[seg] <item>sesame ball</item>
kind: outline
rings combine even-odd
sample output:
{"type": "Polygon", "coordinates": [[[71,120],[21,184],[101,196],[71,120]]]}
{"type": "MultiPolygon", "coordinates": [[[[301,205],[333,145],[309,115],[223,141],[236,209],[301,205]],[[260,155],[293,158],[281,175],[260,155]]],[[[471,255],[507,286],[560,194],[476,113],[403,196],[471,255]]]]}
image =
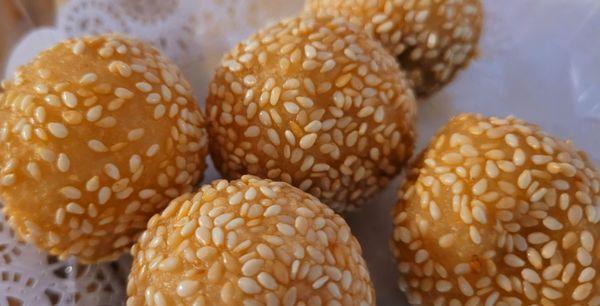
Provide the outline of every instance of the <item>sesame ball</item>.
{"type": "Polygon", "coordinates": [[[10,224],[21,238],[61,258],[75,254],[83,264],[114,259],[127,250],[152,215],[164,208],[170,200],[191,189],[202,177],[205,166],[204,158],[208,150],[205,118],[192,97],[190,86],[176,67],[156,50],[142,42],[111,35],[68,40],[40,53],[34,60],[17,71],[13,80],[4,82],[4,92],[0,97],[0,138],[0,192],[10,224]]]}
{"type": "Polygon", "coordinates": [[[536,126],[512,117],[504,119],[479,115],[465,114],[452,119],[434,138],[417,163],[399,192],[399,201],[393,213],[395,229],[393,234],[394,250],[401,276],[399,283],[412,305],[600,305],[600,276],[596,273],[600,266],[600,249],[595,242],[600,236],[600,175],[585,155],[571,144],[546,133],[536,126]]]}
{"type": "Polygon", "coordinates": [[[218,180],[202,187],[198,193],[184,195],[172,201],[162,213],[151,218],[145,231],[132,249],[134,260],[127,288],[128,297],[127,305],[283,305],[375,305],[374,291],[360,245],[343,218],[313,196],[287,184],[246,175],[235,181],[218,180]]]}
{"type": "Polygon", "coordinates": [[[379,44],[341,19],[299,17],[285,20],[261,31],[238,45],[225,56],[212,81],[206,107],[209,115],[209,133],[211,137],[211,153],[217,167],[225,177],[234,178],[249,174],[289,183],[316,196],[338,211],[355,209],[397,174],[410,156],[414,145],[414,123],[416,108],[414,96],[396,62],[379,44]]]}
{"type": "Polygon", "coordinates": [[[318,15],[328,15],[344,17],[361,26],[368,34],[381,42],[397,59],[414,85],[417,95],[422,96],[430,95],[452,80],[457,71],[465,67],[477,54],[477,46],[482,26],[482,7],[479,0],[414,0],[407,1],[379,0],[307,0],[306,11],[318,15]]]}

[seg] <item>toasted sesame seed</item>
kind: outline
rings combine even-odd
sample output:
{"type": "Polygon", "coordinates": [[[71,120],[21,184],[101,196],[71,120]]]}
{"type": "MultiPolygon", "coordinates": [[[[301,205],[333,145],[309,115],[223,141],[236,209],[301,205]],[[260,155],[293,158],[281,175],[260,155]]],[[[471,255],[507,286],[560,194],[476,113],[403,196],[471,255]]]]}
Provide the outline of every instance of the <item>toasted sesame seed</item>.
{"type": "Polygon", "coordinates": [[[152,85],[146,82],[139,82],[135,84],[136,88],[142,92],[147,93],[151,91],[152,91],[153,88],[152,85]]]}
{"type": "Polygon", "coordinates": [[[147,157],[152,157],[158,153],[158,151],[160,148],[161,147],[157,144],[153,144],[147,149],[146,154],[147,157]]]}
{"type": "Polygon", "coordinates": [[[47,124],[48,131],[54,136],[58,138],[66,138],[69,134],[68,130],[63,124],[55,122],[51,122],[47,124]]]}
{"type": "Polygon", "coordinates": [[[116,180],[120,179],[120,173],[119,168],[115,165],[111,163],[109,163],[104,166],[104,173],[114,180],[116,180]]]}
{"type": "Polygon", "coordinates": [[[37,163],[33,162],[29,162],[26,167],[27,171],[31,177],[37,180],[39,180],[42,176],[41,172],[37,163]]]}
{"type": "Polygon", "coordinates": [[[590,283],[586,283],[581,285],[580,285],[575,288],[571,296],[575,301],[581,301],[588,297],[591,293],[594,286],[590,283]]]}
{"type": "Polygon", "coordinates": [[[245,293],[250,294],[257,294],[261,292],[261,288],[258,284],[257,282],[250,278],[246,277],[243,277],[238,280],[238,285],[241,290],[245,293]]]}
{"type": "Polygon", "coordinates": [[[160,262],[158,266],[159,270],[164,271],[172,271],[176,269],[179,264],[179,261],[174,257],[168,257],[160,262]]]}
{"type": "Polygon", "coordinates": [[[78,55],[82,55],[85,50],[85,43],[82,41],[80,40],[76,42],[72,48],[72,50],[73,54],[78,55]]]}
{"type": "Polygon", "coordinates": [[[142,128],[139,128],[129,131],[127,137],[129,141],[135,141],[141,139],[144,135],[145,131],[146,130],[142,128]]]}
{"type": "Polygon", "coordinates": [[[276,280],[269,273],[265,272],[261,272],[257,277],[258,282],[265,288],[271,290],[276,290],[278,286],[276,280]]]}
{"type": "Polygon", "coordinates": [[[59,225],[63,224],[65,217],[65,210],[62,208],[58,208],[55,213],[54,220],[55,224],[59,225]]]}
{"type": "Polygon", "coordinates": [[[122,99],[130,99],[134,97],[134,93],[127,89],[121,87],[117,87],[114,92],[115,96],[122,99]]]}
{"type": "Polygon", "coordinates": [[[75,200],[80,199],[82,195],[80,190],[75,187],[71,186],[67,186],[60,189],[60,192],[64,197],[68,199],[75,200]]]}
{"type": "Polygon", "coordinates": [[[94,73],[86,73],[80,78],[79,83],[82,85],[86,85],[91,84],[97,81],[98,78],[96,74],[94,73]]]}
{"type": "Polygon", "coordinates": [[[9,174],[2,176],[0,180],[0,185],[5,186],[11,186],[15,184],[16,182],[16,176],[13,174],[9,174]]]}
{"type": "Polygon", "coordinates": [[[279,223],[275,226],[277,226],[278,231],[287,236],[292,236],[296,233],[295,232],[294,228],[289,225],[283,223],[279,223]]]}
{"type": "Polygon", "coordinates": [[[73,93],[66,91],[64,92],[62,92],[61,97],[63,102],[67,107],[72,108],[76,107],[78,103],[78,99],[77,98],[73,93]]]}
{"type": "Polygon", "coordinates": [[[62,172],[66,172],[69,170],[70,166],[70,161],[67,155],[63,153],[61,153],[58,155],[57,164],[57,168],[62,172]]]}
{"type": "Polygon", "coordinates": [[[76,203],[70,202],[72,203],[67,204],[66,209],[67,212],[75,214],[81,214],[85,213],[85,209],[78,204],[76,203]]]}
{"type": "Polygon", "coordinates": [[[107,152],[108,150],[108,149],[101,141],[97,140],[92,140],[88,141],[88,147],[92,150],[96,152],[107,152]]]}
{"type": "Polygon", "coordinates": [[[314,144],[317,138],[317,134],[315,133],[311,133],[306,135],[301,138],[299,144],[301,148],[306,150],[311,148],[314,144]]]}

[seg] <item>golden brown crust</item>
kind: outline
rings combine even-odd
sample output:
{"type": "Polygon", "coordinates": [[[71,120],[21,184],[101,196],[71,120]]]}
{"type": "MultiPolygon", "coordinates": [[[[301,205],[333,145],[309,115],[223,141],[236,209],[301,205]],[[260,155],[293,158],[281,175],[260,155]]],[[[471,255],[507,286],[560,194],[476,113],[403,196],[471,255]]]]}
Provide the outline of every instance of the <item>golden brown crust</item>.
{"type": "Polygon", "coordinates": [[[225,56],[212,81],[206,107],[210,119],[211,153],[217,167],[224,176],[234,178],[247,173],[289,183],[313,194],[337,210],[352,209],[369,197],[397,174],[411,154],[414,143],[414,124],[416,105],[413,94],[394,59],[378,44],[340,19],[322,18],[316,19],[300,17],[286,20],[265,29],[237,46],[225,56]]]}
{"type": "Polygon", "coordinates": [[[59,44],[39,54],[32,62],[18,70],[13,81],[5,83],[6,91],[0,105],[0,112],[10,117],[0,123],[0,192],[5,204],[5,212],[20,237],[62,258],[76,254],[83,263],[113,259],[128,249],[137,233],[143,229],[149,217],[182,192],[189,191],[201,178],[205,167],[204,158],[207,153],[207,136],[204,117],[191,95],[191,89],[177,68],[155,50],[142,42],[111,35],[70,40],[59,44]]]}
{"type": "Polygon", "coordinates": [[[464,68],[477,54],[477,46],[481,32],[483,16],[481,2],[477,0],[419,0],[411,1],[373,0],[308,0],[306,6],[307,12],[319,15],[328,15],[344,17],[364,28],[367,33],[381,42],[398,60],[402,68],[407,71],[407,75],[414,85],[417,95],[422,96],[430,95],[452,80],[458,71],[464,68]]]}
{"type": "Polygon", "coordinates": [[[184,195],[172,201],[162,213],[151,218],[147,229],[132,249],[134,261],[127,288],[128,306],[149,305],[323,305],[375,305],[375,295],[366,264],[361,254],[361,247],[343,218],[312,196],[285,183],[266,180],[246,175],[239,180],[230,182],[219,180],[202,187],[198,193],[184,195]]]}
{"type": "Polygon", "coordinates": [[[599,248],[596,241],[600,234],[600,177],[596,168],[571,144],[544,133],[539,127],[511,117],[504,119],[465,114],[454,118],[436,136],[399,191],[399,201],[394,211],[394,252],[402,275],[399,283],[413,305],[449,304],[453,301],[458,305],[518,304],[555,305],[598,305],[600,301],[600,279],[597,275],[599,248]]]}

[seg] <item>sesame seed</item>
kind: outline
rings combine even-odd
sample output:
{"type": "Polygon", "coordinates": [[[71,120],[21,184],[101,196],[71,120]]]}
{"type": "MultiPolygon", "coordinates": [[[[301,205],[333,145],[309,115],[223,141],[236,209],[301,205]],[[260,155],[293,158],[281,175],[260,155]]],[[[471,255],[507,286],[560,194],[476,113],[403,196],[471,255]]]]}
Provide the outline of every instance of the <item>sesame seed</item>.
{"type": "Polygon", "coordinates": [[[257,126],[250,126],[245,130],[244,135],[244,136],[249,137],[256,137],[260,135],[260,128],[257,126]]]}
{"type": "Polygon", "coordinates": [[[441,219],[441,211],[438,206],[434,201],[431,201],[429,204],[429,210],[431,217],[435,220],[437,220],[441,219]]]}
{"type": "Polygon", "coordinates": [[[80,78],[79,83],[82,85],[86,85],[91,84],[97,81],[97,75],[94,73],[86,73],[80,78]]]}
{"type": "Polygon", "coordinates": [[[268,246],[264,244],[258,244],[256,248],[257,251],[259,255],[263,258],[267,260],[271,260],[275,258],[274,254],[271,248],[268,246]]]}
{"type": "Polygon", "coordinates": [[[86,189],[88,192],[92,192],[98,190],[99,188],[99,178],[98,176],[94,176],[86,182],[86,189]]]}
{"type": "Polygon", "coordinates": [[[155,195],[156,193],[156,191],[152,189],[144,189],[139,192],[139,197],[142,199],[148,199],[155,195]]]}
{"type": "Polygon", "coordinates": [[[101,118],[102,114],[103,106],[99,105],[97,105],[92,107],[87,111],[86,115],[86,119],[90,122],[94,122],[101,118]]]}
{"type": "Polygon", "coordinates": [[[0,180],[0,185],[5,186],[11,186],[15,184],[16,182],[16,176],[13,174],[9,174],[2,176],[0,180]]]}
{"type": "Polygon", "coordinates": [[[429,257],[428,251],[421,249],[415,253],[415,261],[417,264],[422,263],[428,259],[429,257]]]}
{"type": "Polygon", "coordinates": [[[72,108],[76,107],[78,103],[77,97],[72,93],[67,91],[63,92],[62,91],[61,97],[63,102],[67,107],[72,108]]]}
{"type": "Polygon", "coordinates": [[[92,150],[96,152],[107,152],[108,150],[108,149],[101,141],[97,140],[92,140],[88,141],[88,147],[92,150]]]}
{"type": "Polygon", "coordinates": [[[442,292],[447,292],[451,290],[452,288],[452,283],[448,281],[444,280],[440,280],[436,282],[435,286],[437,291],[442,292]]]}
{"type": "Polygon", "coordinates": [[[287,236],[292,236],[295,234],[295,230],[292,226],[282,223],[278,223],[276,226],[279,232],[287,236]]]}
{"type": "Polygon", "coordinates": [[[539,284],[541,283],[541,279],[539,275],[533,270],[528,268],[521,270],[521,274],[523,278],[523,279],[533,284],[539,284]]]}
{"type": "Polygon", "coordinates": [[[60,208],[55,211],[55,216],[54,220],[55,224],[59,225],[63,224],[65,218],[65,214],[66,214],[64,209],[62,208],[60,208]]]}
{"type": "Polygon", "coordinates": [[[80,190],[75,187],[71,186],[67,186],[60,189],[60,192],[64,197],[68,199],[75,200],[80,199],[82,195],[80,190]]]}
{"type": "Polygon", "coordinates": [[[67,204],[66,209],[67,212],[75,214],[83,214],[85,213],[85,209],[78,204],[76,203],[70,202],[72,203],[67,204]]]}
{"type": "Polygon", "coordinates": [[[591,293],[594,286],[590,283],[586,283],[581,285],[580,285],[575,288],[571,296],[575,301],[581,301],[588,297],[591,293]]]}
{"type": "Polygon", "coordinates": [[[168,257],[160,262],[158,266],[158,269],[162,271],[174,271],[177,267],[179,265],[179,261],[174,257],[168,257]]]}
{"type": "Polygon", "coordinates": [[[139,82],[135,84],[136,88],[142,92],[147,93],[153,90],[152,85],[146,82],[139,82]]]}
{"type": "Polygon", "coordinates": [[[153,144],[147,149],[146,154],[147,157],[152,157],[158,153],[158,151],[160,148],[161,147],[157,144],[153,144]]]}
{"type": "Polygon", "coordinates": [[[329,276],[325,276],[327,275],[323,276],[318,279],[312,284],[312,288],[316,290],[320,288],[326,284],[329,280],[329,276]]]}
{"type": "Polygon", "coordinates": [[[179,283],[176,290],[177,294],[182,297],[186,297],[191,295],[200,287],[200,283],[197,281],[186,280],[179,283]]]}
{"type": "Polygon", "coordinates": [[[592,258],[590,253],[585,250],[585,249],[580,247],[580,248],[577,249],[577,253],[576,257],[579,263],[583,266],[589,266],[592,262],[592,258]]]}
{"type": "Polygon", "coordinates": [[[47,124],[48,131],[54,136],[58,138],[66,138],[69,134],[68,130],[63,124],[55,122],[51,122],[47,124]]]}
{"type": "Polygon", "coordinates": [[[311,148],[314,145],[317,138],[317,134],[315,133],[311,133],[304,136],[300,139],[299,145],[301,148],[306,150],[311,148]]]}
{"type": "Polygon", "coordinates": [[[110,63],[108,67],[110,72],[117,73],[123,77],[127,77],[131,76],[132,72],[133,72],[130,66],[127,64],[121,61],[114,61],[110,63]]]}
{"type": "Polygon", "coordinates": [[[110,188],[106,187],[101,187],[98,193],[98,203],[101,205],[103,205],[107,203],[110,198],[112,194],[112,192],[110,188]]]}
{"type": "Polygon", "coordinates": [[[504,256],[504,262],[511,267],[522,267],[525,263],[522,259],[517,256],[513,254],[506,254],[508,255],[504,256]]]}
{"type": "Polygon", "coordinates": [[[128,136],[127,136],[129,141],[135,141],[140,139],[144,136],[145,130],[142,128],[136,128],[138,129],[134,129],[128,132],[128,136]]]}
{"type": "Polygon", "coordinates": [[[83,41],[79,40],[73,45],[72,50],[73,54],[78,55],[82,55],[85,50],[85,44],[83,41]]]}
{"type": "Polygon", "coordinates": [[[438,241],[439,245],[443,248],[447,248],[453,245],[456,239],[456,235],[454,234],[448,234],[441,236],[438,241]]]}
{"type": "Polygon", "coordinates": [[[474,226],[470,226],[469,229],[469,235],[471,239],[472,242],[476,244],[481,244],[482,240],[481,234],[480,233],[474,226]]]}
{"type": "Polygon", "coordinates": [[[557,230],[561,230],[563,227],[562,223],[561,223],[556,219],[552,217],[548,216],[549,217],[544,218],[543,223],[546,228],[556,231],[557,230]]]}
{"type": "Polygon", "coordinates": [[[115,89],[114,93],[118,98],[125,99],[130,99],[134,97],[134,93],[129,90],[121,87],[119,87],[115,89]]]}
{"type": "Polygon", "coordinates": [[[261,272],[257,277],[258,282],[265,288],[271,290],[276,290],[278,286],[276,280],[270,274],[265,272],[261,272]]]}
{"type": "Polygon", "coordinates": [[[261,292],[261,288],[258,284],[257,282],[250,278],[246,277],[241,277],[238,281],[238,286],[244,293],[249,294],[257,294],[261,292]]]}
{"type": "Polygon", "coordinates": [[[57,168],[62,172],[66,172],[69,170],[70,166],[70,161],[67,155],[63,153],[61,153],[58,155],[57,164],[57,168]]]}
{"type": "Polygon", "coordinates": [[[486,179],[482,179],[473,185],[472,190],[473,194],[476,195],[481,195],[486,192],[487,188],[487,181],[486,179]]]}
{"type": "Polygon", "coordinates": [[[29,175],[33,178],[37,180],[38,180],[42,177],[41,172],[38,165],[34,162],[31,162],[27,164],[26,168],[29,175]]]}
{"type": "Polygon", "coordinates": [[[106,175],[115,180],[121,179],[120,178],[120,174],[119,170],[117,166],[111,163],[109,163],[104,166],[104,171],[106,175]]]}

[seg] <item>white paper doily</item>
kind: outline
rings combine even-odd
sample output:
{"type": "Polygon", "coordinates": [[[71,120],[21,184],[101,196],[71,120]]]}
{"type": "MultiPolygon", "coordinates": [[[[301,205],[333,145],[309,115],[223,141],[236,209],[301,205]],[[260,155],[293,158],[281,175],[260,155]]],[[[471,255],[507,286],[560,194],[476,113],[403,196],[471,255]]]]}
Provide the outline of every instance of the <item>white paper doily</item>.
{"type": "MultiPolygon", "coordinates": [[[[481,42],[481,55],[447,87],[427,101],[421,102],[418,117],[419,149],[452,116],[461,112],[477,112],[502,116],[512,114],[542,126],[546,130],[562,138],[572,139],[578,148],[586,150],[598,164],[600,157],[600,98],[600,3],[596,0],[483,0],[485,15],[484,31],[481,42]]],[[[129,33],[153,43],[180,65],[202,103],[212,72],[224,52],[262,26],[299,11],[304,1],[300,0],[72,0],[60,8],[56,27],[37,29],[30,33],[15,47],[7,66],[8,73],[25,63],[38,52],[67,37],[107,31],[129,33]]],[[[84,293],[96,270],[120,279],[110,266],[94,267],[84,273],[87,277],[76,280],[73,273],[66,279],[51,275],[56,267],[68,267],[63,263],[48,263],[44,256],[26,245],[11,242],[2,248],[7,232],[5,227],[0,233],[0,268],[22,276],[16,282],[0,280],[0,306],[8,305],[4,293],[27,294],[28,299],[24,305],[48,305],[43,292],[50,287],[64,297],[58,303],[64,305],[117,305],[125,289],[114,284],[115,293],[95,291],[80,297],[79,303],[69,302],[75,292],[84,293]],[[26,279],[42,280],[31,287],[26,279]],[[7,255],[12,259],[10,265],[3,261],[7,255]],[[14,251],[23,253],[39,255],[16,255],[14,251]]],[[[378,305],[407,305],[396,285],[396,270],[388,244],[392,228],[390,209],[396,201],[397,181],[374,198],[362,211],[345,216],[361,243],[376,288],[378,305]]],[[[209,168],[205,174],[205,182],[217,178],[217,174],[209,161],[209,168]]]]}

